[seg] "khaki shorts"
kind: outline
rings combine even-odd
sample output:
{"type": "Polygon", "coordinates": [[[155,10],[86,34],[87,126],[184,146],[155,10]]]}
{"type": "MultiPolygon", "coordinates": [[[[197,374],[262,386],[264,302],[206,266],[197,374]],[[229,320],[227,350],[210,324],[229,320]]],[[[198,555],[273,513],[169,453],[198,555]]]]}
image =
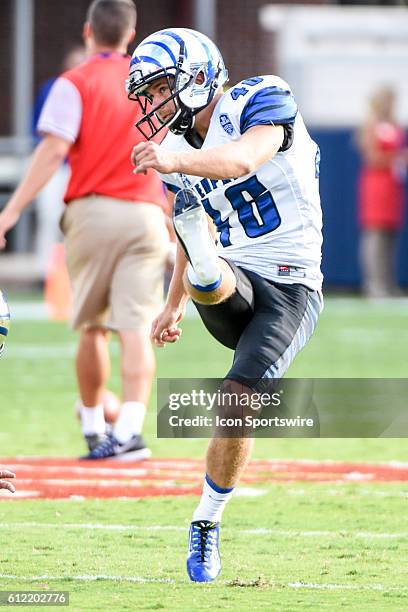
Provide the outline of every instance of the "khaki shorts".
{"type": "Polygon", "coordinates": [[[169,239],[163,212],[159,206],[152,204],[126,201],[95,195],[70,202],[61,218],[61,228],[64,234],[67,265],[73,291],[73,309],[70,323],[76,329],[85,326],[102,326],[114,330],[139,329],[148,327],[161,308],[163,296],[163,279],[169,239]]]}

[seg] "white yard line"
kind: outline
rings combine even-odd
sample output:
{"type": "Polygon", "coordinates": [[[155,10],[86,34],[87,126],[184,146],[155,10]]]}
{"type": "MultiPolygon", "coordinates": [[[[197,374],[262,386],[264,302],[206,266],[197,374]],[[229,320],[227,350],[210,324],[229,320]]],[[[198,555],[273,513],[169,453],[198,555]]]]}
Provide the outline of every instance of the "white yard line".
{"type": "Polygon", "coordinates": [[[368,590],[381,591],[392,591],[394,592],[407,591],[408,587],[404,586],[385,586],[381,584],[364,584],[360,585],[354,584],[333,584],[329,583],[327,584],[311,583],[295,582],[293,583],[289,583],[285,586],[298,589],[339,590],[347,590],[364,591],[368,590]]]}
{"type": "Polygon", "coordinates": [[[75,355],[77,347],[73,342],[66,343],[46,344],[42,345],[22,344],[15,345],[10,341],[7,346],[7,359],[68,359],[72,359],[75,355]]]}
{"type": "Polygon", "coordinates": [[[122,576],[98,575],[75,575],[69,576],[65,575],[61,576],[54,576],[46,574],[35,576],[21,576],[10,574],[0,574],[0,578],[12,580],[31,581],[46,580],[63,581],[61,582],[70,581],[80,581],[89,582],[105,580],[106,581],[116,581],[121,582],[123,581],[137,583],[175,583],[175,580],[167,578],[149,578],[137,576],[122,576]]]}
{"type": "Polygon", "coordinates": [[[9,304],[12,318],[18,321],[33,321],[46,320],[48,319],[48,315],[46,306],[44,302],[33,301],[31,302],[21,302],[9,300],[9,304]]]}
{"type": "MultiPolygon", "coordinates": [[[[303,467],[314,466],[312,467],[327,466],[350,465],[362,465],[368,467],[376,467],[402,469],[408,469],[408,461],[397,461],[393,460],[387,461],[353,460],[331,459],[295,459],[289,457],[276,459],[258,458],[253,460],[254,464],[259,464],[263,467],[284,467],[287,465],[298,465],[303,467]]],[[[69,469],[73,467],[71,464],[58,463],[57,461],[76,460],[69,456],[50,456],[28,455],[4,456],[0,454],[0,461],[6,461],[9,463],[15,461],[27,461],[27,467],[32,467],[31,461],[54,461],[52,467],[58,466],[59,467],[69,469]]],[[[185,466],[189,467],[196,464],[201,464],[204,460],[187,458],[157,457],[157,458],[149,460],[149,464],[169,465],[169,460],[173,466],[181,463],[185,466]]],[[[97,469],[107,469],[98,467],[97,469]]],[[[85,461],[83,465],[88,464],[85,461]]],[[[26,464],[17,464],[21,466],[26,464]]]]}
{"type": "MultiPolygon", "coordinates": [[[[294,529],[284,530],[265,528],[243,529],[236,529],[232,527],[226,527],[222,531],[238,533],[238,535],[260,536],[269,535],[277,537],[301,537],[310,538],[331,537],[373,539],[403,539],[408,537],[408,532],[391,533],[385,532],[346,531],[313,530],[298,530],[294,529]]],[[[71,523],[64,523],[17,522],[15,523],[2,523],[1,526],[2,531],[9,529],[32,529],[95,530],[118,531],[136,531],[140,532],[165,531],[186,531],[188,526],[162,525],[144,525],[107,524],[71,523]]]]}
{"type": "MultiPolygon", "coordinates": [[[[350,497],[361,497],[384,498],[408,498],[408,491],[394,491],[396,492],[361,489],[363,488],[355,489],[351,495],[349,489],[345,489],[342,485],[334,489],[328,489],[324,492],[330,496],[334,497],[339,496],[347,496],[350,500],[350,497]]],[[[304,489],[287,489],[286,491],[287,495],[295,497],[301,497],[309,494],[309,492],[304,489]]]]}
{"type": "MultiPolygon", "coordinates": [[[[20,576],[12,574],[4,574],[0,573],[0,579],[11,580],[24,582],[41,581],[45,580],[50,581],[57,581],[63,583],[72,581],[87,582],[101,581],[116,582],[128,582],[142,584],[148,583],[171,584],[190,584],[190,580],[184,579],[177,580],[168,578],[151,578],[139,576],[120,576],[99,574],[97,575],[73,575],[55,576],[47,574],[28,576],[20,576]]],[[[348,590],[359,591],[404,592],[408,590],[407,586],[387,586],[380,584],[364,584],[360,585],[354,584],[311,583],[297,582],[292,582],[284,584],[278,584],[270,582],[269,586],[274,589],[281,588],[286,588],[318,590],[348,590]]],[[[218,584],[233,586],[231,581],[221,580],[218,584]]],[[[244,583],[241,586],[251,586],[244,583]]]]}
{"type": "MultiPolygon", "coordinates": [[[[72,479],[38,479],[35,481],[38,486],[43,485],[45,482],[47,486],[54,486],[63,487],[71,489],[73,486],[79,487],[78,493],[81,494],[81,487],[108,488],[117,487],[121,486],[125,488],[135,488],[142,489],[148,487],[155,489],[159,488],[161,489],[165,488],[190,489],[195,488],[196,485],[192,482],[179,484],[176,479],[167,480],[163,478],[162,480],[139,480],[135,479],[116,482],[112,482],[112,480],[72,479]]],[[[235,491],[235,496],[242,497],[260,497],[267,494],[266,490],[255,487],[237,487],[235,491]]],[[[23,487],[29,485],[34,482],[32,479],[23,479],[19,478],[19,484],[23,487]]],[[[28,491],[24,491],[24,495],[19,495],[25,497],[28,491]]],[[[32,497],[31,493],[28,489],[30,498],[32,497]]]]}
{"type": "MultiPolygon", "coordinates": [[[[27,302],[9,301],[12,319],[18,321],[44,321],[48,320],[48,312],[45,303],[40,301],[29,301],[27,302]]],[[[190,301],[187,306],[186,314],[186,318],[197,318],[198,316],[197,312],[193,304],[190,301]]]]}
{"type": "MultiPolygon", "coordinates": [[[[168,478],[171,474],[174,479],[185,477],[186,471],[174,465],[161,466],[151,465],[147,468],[123,468],[118,466],[117,468],[87,467],[65,466],[62,464],[53,466],[45,465],[40,465],[36,468],[41,472],[41,476],[40,480],[47,480],[48,475],[58,475],[66,471],[69,475],[62,478],[68,482],[75,480],[75,475],[88,475],[90,479],[100,477],[115,476],[117,485],[122,478],[135,478],[152,475],[163,474],[163,478],[168,478]]],[[[32,464],[20,464],[5,460],[7,461],[3,462],[8,465],[8,469],[13,469],[18,474],[27,472],[32,474],[34,467],[32,464]]],[[[187,466],[189,475],[193,474],[193,466],[187,466]]],[[[202,470],[196,472],[202,477],[202,470]]],[[[31,479],[31,481],[36,481],[39,479],[31,479]]]]}
{"type": "MultiPolygon", "coordinates": [[[[193,467],[202,468],[203,461],[199,459],[180,459],[176,460],[164,458],[158,458],[150,459],[147,468],[112,468],[89,466],[84,461],[82,466],[65,464],[64,459],[72,459],[72,457],[47,457],[18,455],[14,457],[0,457],[0,461],[13,466],[17,469],[29,471],[33,469],[32,461],[37,462],[42,460],[55,462],[51,465],[38,463],[33,465],[44,470],[52,472],[64,470],[80,473],[121,474],[128,475],[143,470],[148,471],[162,469],[186,469],[190,471],[193,467]],[[26,465],[16,461],[27,461],[26,465]],[[58,463],[59,459],[63,463],[58,463]]],[[[408,470],[408,462],[391,460],[379,462],[356,460],[350,461],[326,459],[322,460],[300,459],[254,459],[253,463],[250,463],[249,470],[251,474],[251,467],[258,467],[261,473],[270,468],[271,470],[287,472],[288,466],[301,468],[316,467],[327,468],[347,465],[350,471],[336,472],[332,473],[341,475],[360,472],[351,471],[354,466],[362,466],[373,471],[380,469],[392,469],[395,473],[408,470]]],[[[373,475],[370,473],[364,472],[364,474],[373,475]]]]}

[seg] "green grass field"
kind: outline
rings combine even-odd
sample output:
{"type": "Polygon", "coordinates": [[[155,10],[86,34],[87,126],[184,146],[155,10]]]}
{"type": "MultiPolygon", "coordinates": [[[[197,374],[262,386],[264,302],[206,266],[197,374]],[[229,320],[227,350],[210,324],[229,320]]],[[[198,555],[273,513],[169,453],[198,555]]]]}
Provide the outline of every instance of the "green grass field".
{"type": "MultiPolygon", "coordinates": [[[[265,483],[259,497],[238,497],[231,502],[224,515],[221,547],[223,570],[219,580],[211,585],[190,584],[185,573],[186,532],[197,498],[192,496],[146,498],[131,500],[3,500],[0,504],[0,590],[55,589],[70,591],[72,610],[135,610],[142,609],[187,610],[223,609],[308,610],[408,610],[408,575],[406,564],[408,549],[407,485],[399,483],[301,483],[265,483]]],[[[79,456],[84,450],[78,425],[72,414],[76,395],[73,363],[76,337],[65,325],[40,321],[15,321],[9,336],[7,355],[0,361],[1,390],[0,456],[30,455],[79,456]]],[[[329,299],[314,337],[293,365],[289,375],[300,377],[408,377],[406,350],[408,343],[407,306],[405,301],[373,304],[355,299],[329,299]]],[[[408,461],[406,439],[263,439],[256,442],[255,458],[271,458],[358,461],[408,461]]],[[[232,354],[211,339],[195,318],[184,322],[182,341],[157,352],[159,377],[220,377],[228,369],[232,354]]],[[[203,440],[160,440],[155,437],[155,400],[154,393],[144,430],[155,457],[202,457],[207,443],[203,440]]],[[[117,344],[112,341],[113,369],[111,389],[118,391],[117,344]]]]}

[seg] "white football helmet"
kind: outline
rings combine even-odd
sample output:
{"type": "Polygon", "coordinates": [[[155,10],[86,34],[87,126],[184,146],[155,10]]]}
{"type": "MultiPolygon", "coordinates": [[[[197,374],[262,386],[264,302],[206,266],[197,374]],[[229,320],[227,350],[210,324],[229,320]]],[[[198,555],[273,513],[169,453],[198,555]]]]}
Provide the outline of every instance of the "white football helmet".
{"type": "Polygon", "coordinates": [[[129,98],[139,101],[144,117],[135,125],[148,141],[166,126],[174,133],[183,135],[193,124],[195,114],[209,104],[217,90],[227,82],[228,74],[221,55],[217,47],[208,37],[194,30],[183,28],[173,28],[159,31],[147,37],[138,45],[133,54],[126,86],[129,98]],[[152,107],[146,89],[155,79],[166,77],[171,94],[166,100],[156,107],[152,107]],[[174,104],[174,114],[164,122],[156,115],[156,111],[172,100],[174,104]],[[201,73],[201,79],[196,80],[201,73]]]}
{"type": "Polygon", "coordinates": [[[8,334],[10,323],[10,313],[8,305],[6,300],[3,295],[0,290],[0,356],[4,350],[5,344],[6,339],[8,334]]]}

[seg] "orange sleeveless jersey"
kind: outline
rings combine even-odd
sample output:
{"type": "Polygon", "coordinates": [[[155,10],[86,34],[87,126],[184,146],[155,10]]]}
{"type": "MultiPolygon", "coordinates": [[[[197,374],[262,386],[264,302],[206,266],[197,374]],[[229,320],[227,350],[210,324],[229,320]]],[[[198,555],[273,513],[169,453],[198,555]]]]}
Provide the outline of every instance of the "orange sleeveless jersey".
{"type": "Polygon", "coordinates": [[[82,102],[82,118],[79,134],[69,153],[69,161],[71,168],[71,178],[64,198],[66,202],[92,194],[97,194],[114,198],[152,203],[166,208],[166,201],[162,184],[156,172],[150,169],[146,175],[134,175],[130,157],[133,146],[143,140],[134,125],[141,117],[141,112],[137,104],[128,100],[125,90],[125,80],[128,74],[129,58],[117,53],[96,55],[83,64],[63,74],[63,78],[70,80],[79,91],[82,102]]]}

